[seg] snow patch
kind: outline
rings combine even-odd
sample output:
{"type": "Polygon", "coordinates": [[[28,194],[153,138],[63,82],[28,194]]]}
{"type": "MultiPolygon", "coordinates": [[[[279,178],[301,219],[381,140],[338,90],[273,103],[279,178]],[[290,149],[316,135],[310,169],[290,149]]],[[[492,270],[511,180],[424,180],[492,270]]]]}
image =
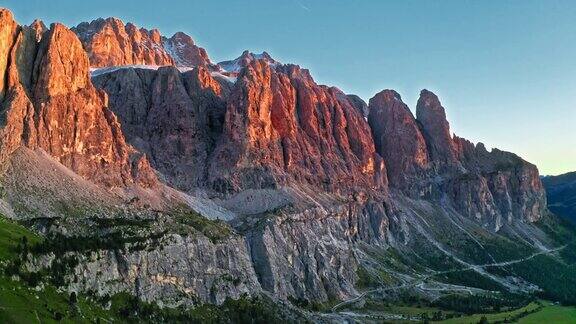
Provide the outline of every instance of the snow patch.
{"type": "Polygon", "coordinates": [[[237,81],[237,77],[228,76],[223,74],[219,72],[211,72],[211,76],[213,77],[222,79],[227,81],[231,83],[235,83],[237,81]]]}
{"type": "MultiPolygon", "coordinates": [[[[121,70],[131,69],[157,70],[164,66],[152,65],[126,65],[122,66],[114,66],[99,68],[90,68],[90,73],[92,78],[95,77],[121,70]]],[[[235,83],[237,81],[237,77],[233,76],[229,76],[224,74],[217,71],[214,71],[210,73],[212,77],[218,78],[226,81],[231,83],[235,83]]],[[[194,69],[194,67],[176,67],[180,73],[184,73],[190,71],[194,69]]]]}
{"type": "Polygon", "coordinates": [[[273,59],[265,52],[259,54],[249,53],[251,52],[246,52],[239,57],[233,60],[220,62],[218,65],[224,72],[233,73],[237,73],[247,64],[248,64],[254,60],[264,60],[273,68],[281,64],[273,59]]]}
{"type": "MultiPolygon", "coordinates": [[[[91,77],[96,77],[105,74],[113,72],[124,69],[137,69],[156,70],[164,66],[152,65],[125,65],[123,66],[114,66],[99,68],[90,68],[91,77]]],[[[186,72],[191,71],[194,67],[175,67],[182,73],[186,72]]]]}
{"type": "MultiPolygon", "coordinates": [[[[172,57],[174,61],[176,66],[185,66],[184,62],[173,45],[169,40],[165,40],[164,42],[163,40],[163,45],[164,49],[168,55],[172,57]]],[[[179,42],[176,46],[179,49],[181,49],[185,46],[179,42]]]]}
{"type": "Polygon", "coordinates": [[[236,73],[240,71],[242,67],[239,63],[239,59],[234,59],[236,60],[218,63],[218,65],[223,71],[228,72],[236,72],[236,73]]]}

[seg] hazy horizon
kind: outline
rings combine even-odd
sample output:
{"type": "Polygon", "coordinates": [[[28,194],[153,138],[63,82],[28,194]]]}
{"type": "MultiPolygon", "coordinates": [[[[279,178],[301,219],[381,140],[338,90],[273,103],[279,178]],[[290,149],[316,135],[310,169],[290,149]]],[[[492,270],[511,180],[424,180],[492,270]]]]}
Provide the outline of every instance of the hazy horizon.
{"type": "Polygon", "coordinates": [[[576,149],[574,144],[576,115],[575,102],[576,68],[573,61],[576,56],[576,3],[569,1],[398,1],[393,3],[380,1],[311,1],[297,0],[274,3],[262,0],[240,1],[161,1],[117,1],[103,0],[95,2],[4,0],[0,5],[11,10],[20,24],[30,24],[36,17],[48,23],[61,22],[70,27],[96,18],[113,16],[146,28],[157,28],[167,37],[179,30],[191,35],[200,46],[204,47],[214,62],[236,58],[245,49],[255,52],[267,51],[276,59],[284,63],[294,63],[310,70],[317,82],[338,87],[347,93],[354,93],[367,100],[382,89],[396,89],[413,111],[421,88],[436,92],[446,109],[452,132],[469,140],[512,152],[537,165],[542,175],[552,175],[576,170],[576,149]]]}

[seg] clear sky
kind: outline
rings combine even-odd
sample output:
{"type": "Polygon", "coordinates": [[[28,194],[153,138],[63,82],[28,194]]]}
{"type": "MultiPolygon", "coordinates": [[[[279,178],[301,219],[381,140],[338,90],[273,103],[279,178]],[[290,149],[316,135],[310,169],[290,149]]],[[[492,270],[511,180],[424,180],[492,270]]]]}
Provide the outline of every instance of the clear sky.
{"type": "Polygon", "coordinates": [[[438,94],[446,109],[454,133],[473,141],[514,152],[538,166],[542,174],[557,174],[576,169],[576,1],[538,0],[495,0],[491,1],[439,0],[358,1],[346,0],[229,0],[225,1],[127,0],[49,0],[0,0],[0,6],[11,9],[19,22],[29,24],[36,17],[48,22],[60,21],[70,26],[99,17],[115,16],[147,28],[155,27],[168,36],[179,30],[191,35],[201,47],[206,48],[212,60],[216,62],[237,57],[245,48],[255,52],[266,50],[275,58],[285,63],[295,63],[310,69],[317,82],[336,86],[348,93],[356,93],[366,100],[385,87],[397,90],[413,111],[420,89],[426,88],[438,94]]]}

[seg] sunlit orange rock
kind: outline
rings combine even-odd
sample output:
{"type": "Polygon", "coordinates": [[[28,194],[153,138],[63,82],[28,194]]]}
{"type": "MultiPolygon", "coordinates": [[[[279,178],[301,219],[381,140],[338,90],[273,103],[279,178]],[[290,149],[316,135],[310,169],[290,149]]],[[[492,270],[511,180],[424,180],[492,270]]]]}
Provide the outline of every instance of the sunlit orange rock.
{"type": "Polygon", "coordinates": [[[2,21],[0,25],[0,35],[4,35],[0,53],[6,53],[5,47],[9,47],[9,53],[6,57],[2,56],[1,62],[11,62],[6,67],[2,66],[7,72],[0,79],[0,84],[4,85],[3,111],[5,123],[0,131],[2,157],[4,158],[21,145],[45,150],[57,160],[83,177],[108,186],[124,186],[139,181],[145,185],[153,185],[156,181],[151,169],[146,169],[145,158],[141,156],[125,142],[116,116],[107,107],[107,95],[93,86],[90,80],[88,58],[75,34],[61,24],[53,24],[48,31],[41,33],[41,25],[36,23],[36,28],[16,25],[8,11],[2,10],[0,14],[2,21]]]}
{"type": "Polygon", "coordinates": [[[241,188],[254,188],[273,186],[294,182],[299,182],[316,185],[331,190],[343,190],[354,187],[373,188],[385,188],[387,183],[384,163],[376,153],[369,127],[361,114],[340,90],[316,84],[307,70],[294,65],[271,64],[270,60],[257,58],[248,61],[238,77],[238,81],[229,98],[221,144],[217,149],[210,175],[216,187],[222,190],[237,190],[241,188]]]}
{"type": "Polygon", "coordinates": [[[153,65],[160,66],[173,65],[183,67],[208,66],[212,65],[205,50],[195,45],[191,37],[181,32],[175,34],[169,38],[163,37],[157,29],[148,30],[144,28],[139,28],[131,23],[124,24],[121,20],[114,18],[100,19],[89,22],[83,22],[73,29],[80,39],[88,53],[91,67],[102,67],[128,65],[153,65]]]}

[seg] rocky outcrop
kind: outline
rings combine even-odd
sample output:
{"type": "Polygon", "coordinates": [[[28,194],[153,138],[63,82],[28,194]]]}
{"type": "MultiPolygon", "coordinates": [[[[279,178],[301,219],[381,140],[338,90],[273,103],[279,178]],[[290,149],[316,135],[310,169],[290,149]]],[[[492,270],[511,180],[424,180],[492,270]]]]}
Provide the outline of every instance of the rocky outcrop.
{"type": "MultiPolygon", "coordinates": [[[[60,24],[53,24],[49,30],[42,34],[42,25],[38,23],[33,27],[17,26],[8,12],[3,9],[2,16],[5,21],[0,27],[0,32],[13,42],[5,41],[10,53],[5,60],[7,64],[2,82],[5,94],[2,103],[2,110],[5,122],[1,131],[2,155],[7,156],[19,146],[24,145],[33,148],[41,148],[81,176],[109,186],[123,186],[138,181],[148,186],[155,184],[155,176],[147,166],[146,159],[126,144],[117,119],[111,111],[107,109],[107,97],[105,93],[94,88],[90,80],[88,58],[75,34],[60,24]]],[[[7,53],[3,45],[0,52],[7,53]]]]}
{"type": "Polygon", "coordinates": [[[355,293],[354,283],[357,279],[356,272],[358,261],[349,249],[349,242],[369,244],[384,244],[388,238],[390,227],[388,216],[382,203],[370,202],[368,203],[354,203],[333,207],[327,210],[322,208],[312,209],[286,217],[280,217],[267,224],[264,228],[249,234],[247,238],[258,278],[262,288],[282,298],[292,297],[297,299],[326,301],[335,299],[340,300],[355,293]]]}
{"type": "Polygon", "coordinates": [[[221,191],[237,191],[243,189],[272,187],[293,182],[310,184],[329,190],[345,190],[352,187],[367,189],[378,188],[385,190],[387,183],[384,163],[375,151],[369,127],[359,111],[351,105],[343,93],[336,89],[317,85],[306,70],[294,65],[274,66],[267,60],[257,59],[249,62],[246,68],[242,69],[228,101],[223,135],[216,151],[210,173],[213,185],[221,191]]]}
{"type": "Polygon", "coordinates": [[[37,19],[33,21],[33,22],[30,26],[35,32],[37,41],[40,41],[42,35],[48,30],[45,24],[40,20],[37,19]]]}
{"type": "Polygon", "coordinates": [[[477,174],[484,178],[490,191],[494,204],[497,208],[497,216],[509,223],[518,220],[533,222],[537,221],[545,214],[546,206],[546,198],[544,189],[536,166],[523,160],[515,154],[494,149],[488,152],[482,143],[474,145],[468,141],[458,137],[454,137],[462,165],[466,168],[468,174],[477,174]]]}
{"type": "Polygon", "coordinates": [[[18,30],[18,26],[14,20],[13,16],[11,12],[5,9],[0,9],[0,20],[1,24],[0,33],[0,98],[4,97],[6,90],[8,80],[6,78],[6,73],[8,69],[9,65],[9,61],[10,53],[14,44],[15,40],[18,30]]]}
{"type": "Polygon", "coordinates": [[[162,238],[161,242],[151,243],[148,249],[133,251],[95,251],[86,256],[79,256],[82,262],[75,270],[75,275],[81,279],[71,285],[74,289],[94,291],[100,295],[113,295],[119,292],[129,292],[148,302],[161,301],[165,305],[177,306],[181,305],[190,306],[198,302],[221,304],[227,298],[239,298],[243,295],[256,296],[262,292],[245,243],[241,237],[233,237],[221,243],[214,244],[204,237],[183,236],[175,234],[162,238]]]}
{"type": "Polygon", "coordinates": [[[429,159],[426,143],[418,125],[407,105],[403,103],[399,94],[392,90],[384,90],[370,99],[368,121],[371,127],[377,152],[383,157],[386,162],[390,185],[407,191],[418,190],[417,188],[423,181],[429,168],[429,159]]]}

